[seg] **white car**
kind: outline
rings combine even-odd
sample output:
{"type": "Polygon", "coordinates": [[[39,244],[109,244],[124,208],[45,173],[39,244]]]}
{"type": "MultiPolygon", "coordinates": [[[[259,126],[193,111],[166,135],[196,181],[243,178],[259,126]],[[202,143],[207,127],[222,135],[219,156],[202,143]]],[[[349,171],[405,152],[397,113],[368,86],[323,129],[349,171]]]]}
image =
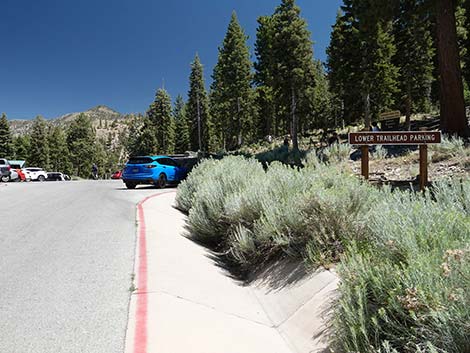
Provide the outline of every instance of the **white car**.
{"type": "Polygon", "coordinates": [[[41,168],[31,167],[27,167],[29,168],[25,168],[25,172],[29,173],[29,175],[31,179],[31,181],[38,181],[42,182],[46,180],[47,178],[47,173],[41,168]]]}

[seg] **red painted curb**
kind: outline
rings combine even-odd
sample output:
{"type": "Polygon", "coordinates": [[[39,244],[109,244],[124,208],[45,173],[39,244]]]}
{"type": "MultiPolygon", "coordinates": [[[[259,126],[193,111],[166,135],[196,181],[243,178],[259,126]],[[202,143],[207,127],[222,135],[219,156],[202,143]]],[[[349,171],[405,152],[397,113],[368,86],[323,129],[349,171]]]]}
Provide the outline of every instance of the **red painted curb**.
{"type": "Polygon", "coordinates": [[[147,270],[147,251],[146,228],[143,204],[149,200],[156,197],[176,192],[176,190],[157,194],[147,197],[138,203],[137,207],[139,226],[138,233],[139,255],[136,261],[138,261],[138,265],[136,266],[138,275],[137,292],[136,314],[135,317],[136,322],[135,326],[134,345],[134,353],[147,353],[147,341],[148,302],[147,285],[148,281],[147,270]]]}

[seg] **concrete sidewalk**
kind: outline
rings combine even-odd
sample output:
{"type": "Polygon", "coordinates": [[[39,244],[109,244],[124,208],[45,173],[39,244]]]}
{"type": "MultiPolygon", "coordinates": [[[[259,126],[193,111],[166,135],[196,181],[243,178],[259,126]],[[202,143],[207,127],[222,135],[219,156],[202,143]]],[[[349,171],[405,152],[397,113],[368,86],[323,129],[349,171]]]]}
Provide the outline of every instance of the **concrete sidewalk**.
{"type": "MultiPolygon", "coordinates": [[[[337,277],[329,272],[316,273],[309,276],[300,275],[298,280],[291,277],[296,268],[283,267],[268,273],[261,273],[251,286],[245,286],[232,279],[209,258],[210,252],[184,237],[185,216],[173,208],[175,193],[167,193],[146,201],[143,207],[143,215],[145,219],[147,284],[144,292],[139,289],[132,295],[128,331],[126,342],[126,353],[261,353],[322,352],[326,348],[324,317],[337,284],[337,277]],[[282,276],[287,269],[292,282],[283,283],[281,278],[273,277],[273,272],[282,276]],[[142,302],[146,305],[145,324],[142,324],[142,302]],[[146,333],[135,331],[138,326],[146,333]]],[[[142,260],[142,254],[138,254],[137,261],[142,260]]]]}

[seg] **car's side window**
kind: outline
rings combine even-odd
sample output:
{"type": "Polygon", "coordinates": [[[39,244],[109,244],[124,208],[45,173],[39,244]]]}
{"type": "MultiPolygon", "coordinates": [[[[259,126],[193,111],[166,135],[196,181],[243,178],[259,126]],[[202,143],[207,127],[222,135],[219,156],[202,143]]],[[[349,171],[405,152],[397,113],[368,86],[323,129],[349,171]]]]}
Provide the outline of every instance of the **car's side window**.
{"type": "Polygon", "coordinates": [[[177,165],[175,161],[169,158],[167,158],[167,161],[168,165],[176,167],[177,165]]]}
{"type": "Polygon", "coordinates": [[[162,162],[159,163],[167,166],[176,166],[176,165],[172,159],[168,158],[161,158],[162,162]]]}
{"type": "Polygon", "coordinates": [[[168,165],[166,161],[166,158],[160,158],[156,160],[160,165],[164,165],[164,166],[168,165]]]}

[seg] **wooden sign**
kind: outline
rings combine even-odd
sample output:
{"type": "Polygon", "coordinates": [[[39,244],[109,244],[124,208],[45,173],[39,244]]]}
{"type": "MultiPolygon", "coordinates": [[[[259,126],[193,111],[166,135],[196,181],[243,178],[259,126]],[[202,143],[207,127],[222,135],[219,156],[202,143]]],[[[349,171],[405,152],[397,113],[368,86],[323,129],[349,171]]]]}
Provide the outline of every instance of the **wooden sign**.
{"type": "Polygon", "coordinates": [[[361,146],[361,169],[362,175],[365,179],[369,179],[369,145],[419,145],[420,165],[420,176],[419,181],[420,185],[420,189],[424,191],[428,182],[428,156],[427,145],[441,143],[441,132],[437,131],[428,131],[412,132],[409,131],[405,132],[367,132],[349,133],[349,143],[352,145],[356,145],[361,146]]]}
{"type": "Polygon", "coordinates": [[[388,112],[380,113],[378,121],[380,122],[382,131],[394,131],[399,129],[400,125],[401,112],[399,111],[390,111],[388,112]]]}
{"type": "Polygon", "coordinates": [[[395,119],[399,119],[401,116],[401,112],[399,111],[388,111],[390,112],[385,112],[380,114],[379,116],[379,120],[382,121],[382,120],[395,119]]]}
{"type": "Polygon", "coordinates": [[[418,132],[367,132],[349,133],[349,143],[352,145],[412,145],[435,144],[441,143],[441,132],[435,131],[422,131],[418,132]]]}

